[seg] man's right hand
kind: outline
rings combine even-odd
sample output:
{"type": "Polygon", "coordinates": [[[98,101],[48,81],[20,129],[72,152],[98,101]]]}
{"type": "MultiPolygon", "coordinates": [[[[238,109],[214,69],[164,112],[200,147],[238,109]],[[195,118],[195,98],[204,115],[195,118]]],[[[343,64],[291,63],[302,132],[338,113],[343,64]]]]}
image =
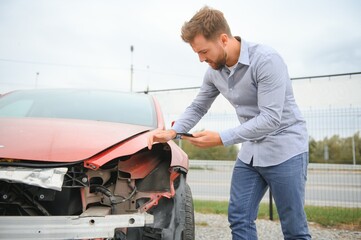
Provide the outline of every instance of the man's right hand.
{"type": "Polygon", "coordinates": [[[154,142],[158,142],[162,143],[167,142],[175,138],[177,133],[176,132],[175,130],[171,129],[169,130],[157,130],[153,132],[151,132],[148,138],[148,149],[151,150],[154,142]]]}

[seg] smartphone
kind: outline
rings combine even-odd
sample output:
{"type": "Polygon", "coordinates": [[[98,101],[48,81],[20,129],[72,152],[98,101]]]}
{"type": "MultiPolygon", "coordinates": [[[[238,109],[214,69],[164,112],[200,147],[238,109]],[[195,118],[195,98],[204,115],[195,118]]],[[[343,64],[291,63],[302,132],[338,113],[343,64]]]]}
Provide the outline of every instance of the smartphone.
{"type": "Polygon", "coordinates": [[[195,137],[191,134],[189,133],[177,133],[176,138],[176,139],[180,139],[182,136],[191,137],[195,137]]]}

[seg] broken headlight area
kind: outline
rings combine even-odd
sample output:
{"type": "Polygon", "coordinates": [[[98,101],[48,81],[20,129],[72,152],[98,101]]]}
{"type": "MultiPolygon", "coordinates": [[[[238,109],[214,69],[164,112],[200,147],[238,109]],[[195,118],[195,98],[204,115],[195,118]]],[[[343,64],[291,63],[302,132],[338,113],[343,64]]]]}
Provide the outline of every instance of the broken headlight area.
{"type": "Polygon", "coordinates": [[[42,164],[34,161],[33,168],[28,160],[25,165],[19,160],[15,166],[10,162],[2,162],[0,169],[0,215],[71,215],[80,214],[90,207],[95,206],[109,206],[111,214],[119,214],[139,211],[144,212],[156,205],[162,197],[171,198],[175,193],[173,182],[179,175],[181,171],[176,168],[170,168],[170,151],[164,151],[165,146],[156,144],[152,151],[143,150],[131,156],[120,157],[109,162],[97,170],[91,170],[84,167],[81,162],[70,164],[64,169],[64,163],[60,168],[63,172],[63,176],[58,176],[54,173],[59,171],[55,163],[43,164],[44,168],[38,168],[42,164]],[[58,180],[64,178],[61,188],[55,189],[51,185],[55,178],[58,180]],[[16,172],[24,172],[18,176],[14,176],[16,172]],[[40,182],[42,177],[44,181],[40,182]]]}
{"type": "Polygon", "coordinates": [[[63,230],[59,238],[76,239],[107,238],[112,239],[127,239],[131,240],[142,239],[183,239],[186,230],[194,233],[194,220],[185,223],[185,219],[193,219],[193,211],[191,193],[186,181],[186,168],[171,166],[171,150],[168,144],[155,144],[151,151],[146,148],[130,156],[119,157],[108,162],[96,170],[88,169],[82,161],[74,163],[51,163],[31,161],[0,161],[0,171],[10,168],[21,168],[30,175],[42,176],[42,181],[33,181],[29,178],[23,177],[19,179],[7,177],[0,178],[0,226],[0,232],[12,228],[20,221],[27,225],[30,233],[22,226],[23,231],[12,231],[6,234],[10,237],[19,238],[29,235],[34,236],[30,239],[41,239],[41,235],[48,239],[59,239],[58,230],[63,230]],[[59,192],[50,179],[58,179],[63,177],[63,184],[59,192]],[[3,216],[20,216],[25,217],[20,219],[4,219],[3,216]],[[39,217],[39,221],[27,221],[27,216],[39,217]],[[117,220],[107,220],[109,216],[114,216],[117,220]],[[64,176],[59,169],[66,168],[64,176]],[[48,220],[42,217],[49,216],[48,220]],[[49,220],[52,224],[47,224],[49,220]]]}

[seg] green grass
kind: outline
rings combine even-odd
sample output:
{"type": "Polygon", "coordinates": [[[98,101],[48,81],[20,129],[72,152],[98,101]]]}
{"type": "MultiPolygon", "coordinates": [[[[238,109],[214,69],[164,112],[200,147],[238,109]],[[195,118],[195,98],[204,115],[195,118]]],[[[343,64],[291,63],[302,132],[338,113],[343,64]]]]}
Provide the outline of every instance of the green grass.
{"type": "MultiPolygon", "coordinates": [[[[310,206],[306,206],[305,209],[307,215],[308,221],[318,224],[325,227],[330,227],[344,229],[356,230],[361,231],[361,208],[351,208],[329,207],[310,206]]],[[[228,201],[210,201],[194,200],[194,207],[196,212],[204,213],[223,214],[228,214],[228,201]]],[[[259,219],[269,219],[269,204],[265,203],[261,203],[260,206],[258,216],[259,219]]],[[[277,207],[273,206],[273,217],[275,221],[279,219],[276,208],[277,207]]]]}

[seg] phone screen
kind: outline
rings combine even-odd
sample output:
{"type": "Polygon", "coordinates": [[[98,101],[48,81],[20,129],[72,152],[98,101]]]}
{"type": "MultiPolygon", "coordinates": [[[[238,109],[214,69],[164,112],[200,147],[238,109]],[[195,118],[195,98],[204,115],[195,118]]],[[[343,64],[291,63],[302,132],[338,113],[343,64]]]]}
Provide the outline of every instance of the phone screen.
{"type": "Polygon", "coordinates": [[[191,137],[195,137],[190,133],[177,133],[177,135],[191,137]]]}

